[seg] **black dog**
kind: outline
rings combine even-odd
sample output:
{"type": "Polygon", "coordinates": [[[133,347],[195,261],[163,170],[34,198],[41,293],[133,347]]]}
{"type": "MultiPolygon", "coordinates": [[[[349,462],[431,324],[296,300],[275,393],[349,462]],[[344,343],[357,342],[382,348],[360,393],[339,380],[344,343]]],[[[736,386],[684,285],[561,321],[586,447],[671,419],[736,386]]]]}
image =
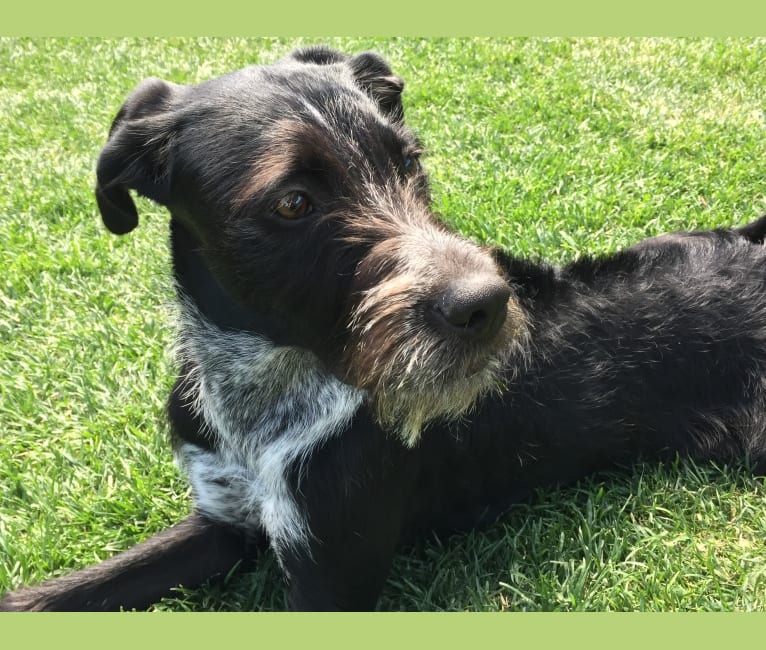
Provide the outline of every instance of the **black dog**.
{"type": "Polygon", "coordinates": [[[125,234],[138,224],[130,189],[168,207],[180,314],[180,375],[168,402],[175,450],[193,485],[197,510],[189,519],[113,559],[66,577],[8,594],[0,605],[5,610],[70,610],[145,607],[179,583],[190,586],[221,573],[268,544],[275,552],[289,584],[289,602],[294,609],[373,609],[396,547],[434,530],[455,531],[487,523],[540,485],[572,481],[590,472],[641,457],[766,458],[766,281],[765,218],[741,229],[670,235],[649,240],[615,255],[554,268],[483,249],[452,233],[430,213],[426,178],[418,163],[419,145],[403,122],[400,81],[374,53],[352,57],[317,48],[299,51],[273,66],[251,68],[189,88],[155,80],[142,82],[119,111],[98,164],[97,201],[107,228],[125,234]]]}

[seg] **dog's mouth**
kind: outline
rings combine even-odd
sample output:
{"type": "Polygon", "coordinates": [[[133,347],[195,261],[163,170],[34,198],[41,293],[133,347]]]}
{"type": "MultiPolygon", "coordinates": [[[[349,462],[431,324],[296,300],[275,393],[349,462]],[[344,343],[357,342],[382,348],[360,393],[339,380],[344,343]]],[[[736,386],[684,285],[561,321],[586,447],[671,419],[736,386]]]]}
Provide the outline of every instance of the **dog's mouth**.
{"type": "Polygon", "coordinates": [[[416,445],[424,428],[432,421],[453,421],[465,416],[482,398],[504,386],[510,366],[519,362],[512,357],[525,348],[527,326],[524,314],[515,298],[507,297],[502,321],[484,338],[449,327],[435,326],[429,311],[410,305],[395,309],[388,306],[375,310],[369,302],[362,302],[351,323],[350,338],[345,354],[347,381],[367,392],[377,420],[384,428],[397,435],[409,446],[416,445]]]}

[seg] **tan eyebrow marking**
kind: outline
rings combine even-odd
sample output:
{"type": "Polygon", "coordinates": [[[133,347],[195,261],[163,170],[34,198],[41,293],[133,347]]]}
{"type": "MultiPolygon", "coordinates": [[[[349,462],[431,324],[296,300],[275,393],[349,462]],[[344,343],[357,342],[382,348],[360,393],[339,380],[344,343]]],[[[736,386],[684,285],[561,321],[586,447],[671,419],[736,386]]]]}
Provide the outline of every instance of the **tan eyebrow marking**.
{"type": "Polygon", "coordinates": [[[285,177],[300,161],[312,156],[319,158],[332,170],[341,170],[345,168],[334,154],[328,138],[319,128],[309,122],[284,119],[274,123],[269,130],[268,141],[264,150],[254,162],[248,175],[240,190],[236,193],[234,201],[236,205],[243,205],[285,177]]]}

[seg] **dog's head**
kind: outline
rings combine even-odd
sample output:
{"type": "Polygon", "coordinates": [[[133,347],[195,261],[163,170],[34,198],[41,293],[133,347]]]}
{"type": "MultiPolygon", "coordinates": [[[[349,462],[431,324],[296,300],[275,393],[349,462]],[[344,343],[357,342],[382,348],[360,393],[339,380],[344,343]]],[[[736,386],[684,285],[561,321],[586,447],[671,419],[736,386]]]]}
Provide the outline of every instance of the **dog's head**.
{"type": "Polygon", "coordinates": [[[350,57],[322,48],[303,49],[271,66],[255,66],[193,86],[180,86],[152,78],[139,85],[119,111],[98,162],[96,195],[104,222],[113,233],[127,233],[139,223],[129,189],[164,205],[196,242],[202,258],[225,292],[242,308],[277,319],[290,343],[310,349],[338,377],[368,391],[380,423],[414,443],[425,423],[437,417],[458,417],[499,381],[508,351],[524,330],[523,313],[489,252],[449,231],[430,211],[427,178],[419,162],[421,146],[403,121],[402,82],[379,56],[370,52],[350,57]]]}

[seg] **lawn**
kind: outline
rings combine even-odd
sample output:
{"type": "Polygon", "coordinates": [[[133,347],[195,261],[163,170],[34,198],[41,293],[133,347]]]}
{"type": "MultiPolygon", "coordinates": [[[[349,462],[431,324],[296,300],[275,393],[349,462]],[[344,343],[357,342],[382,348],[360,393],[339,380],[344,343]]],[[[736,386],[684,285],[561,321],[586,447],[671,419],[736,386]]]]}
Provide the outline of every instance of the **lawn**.
{"type": "MultiPolygon", "coordinates": [[[[148,75],[190,84],[250,63],[271,62],[305,41],[252,39],[0,40],[0,476],[0,592],[98,561],[178,521],[190,508],[189,486],[172,463],[163,415],[164,400],[175,375],[169,350],[173,337],[166,213],[141,201],[142,226],[125,238],[110,236],[100,223],[92,194],[94,162],[114,114],[133,85],[148,75]]],[[[516,253],[561,262],[587,254],[608,252],[659,232],[743,223],[766,211],[766,41],[744,40],[331,39],[325,42],[348,51],[378,49],[407,81],[404,103],[408,121],[426,144],[436,210],[450,223],[478,241],[496,243],[516,253]]],[[[648,463],[538,494],[530,504],[518,506],[489,530],[449,539],[432,539],[397,556],[380,606],[388,610],[766,610],[766,483],[743,468],[679,464],[669,467],[648,463]]],[[[255,573],[231,578],[226,585],[179,593],[154,607],[161,610],[284,609],[285,595],[275,560],[266,557],[255,573]]]]}

